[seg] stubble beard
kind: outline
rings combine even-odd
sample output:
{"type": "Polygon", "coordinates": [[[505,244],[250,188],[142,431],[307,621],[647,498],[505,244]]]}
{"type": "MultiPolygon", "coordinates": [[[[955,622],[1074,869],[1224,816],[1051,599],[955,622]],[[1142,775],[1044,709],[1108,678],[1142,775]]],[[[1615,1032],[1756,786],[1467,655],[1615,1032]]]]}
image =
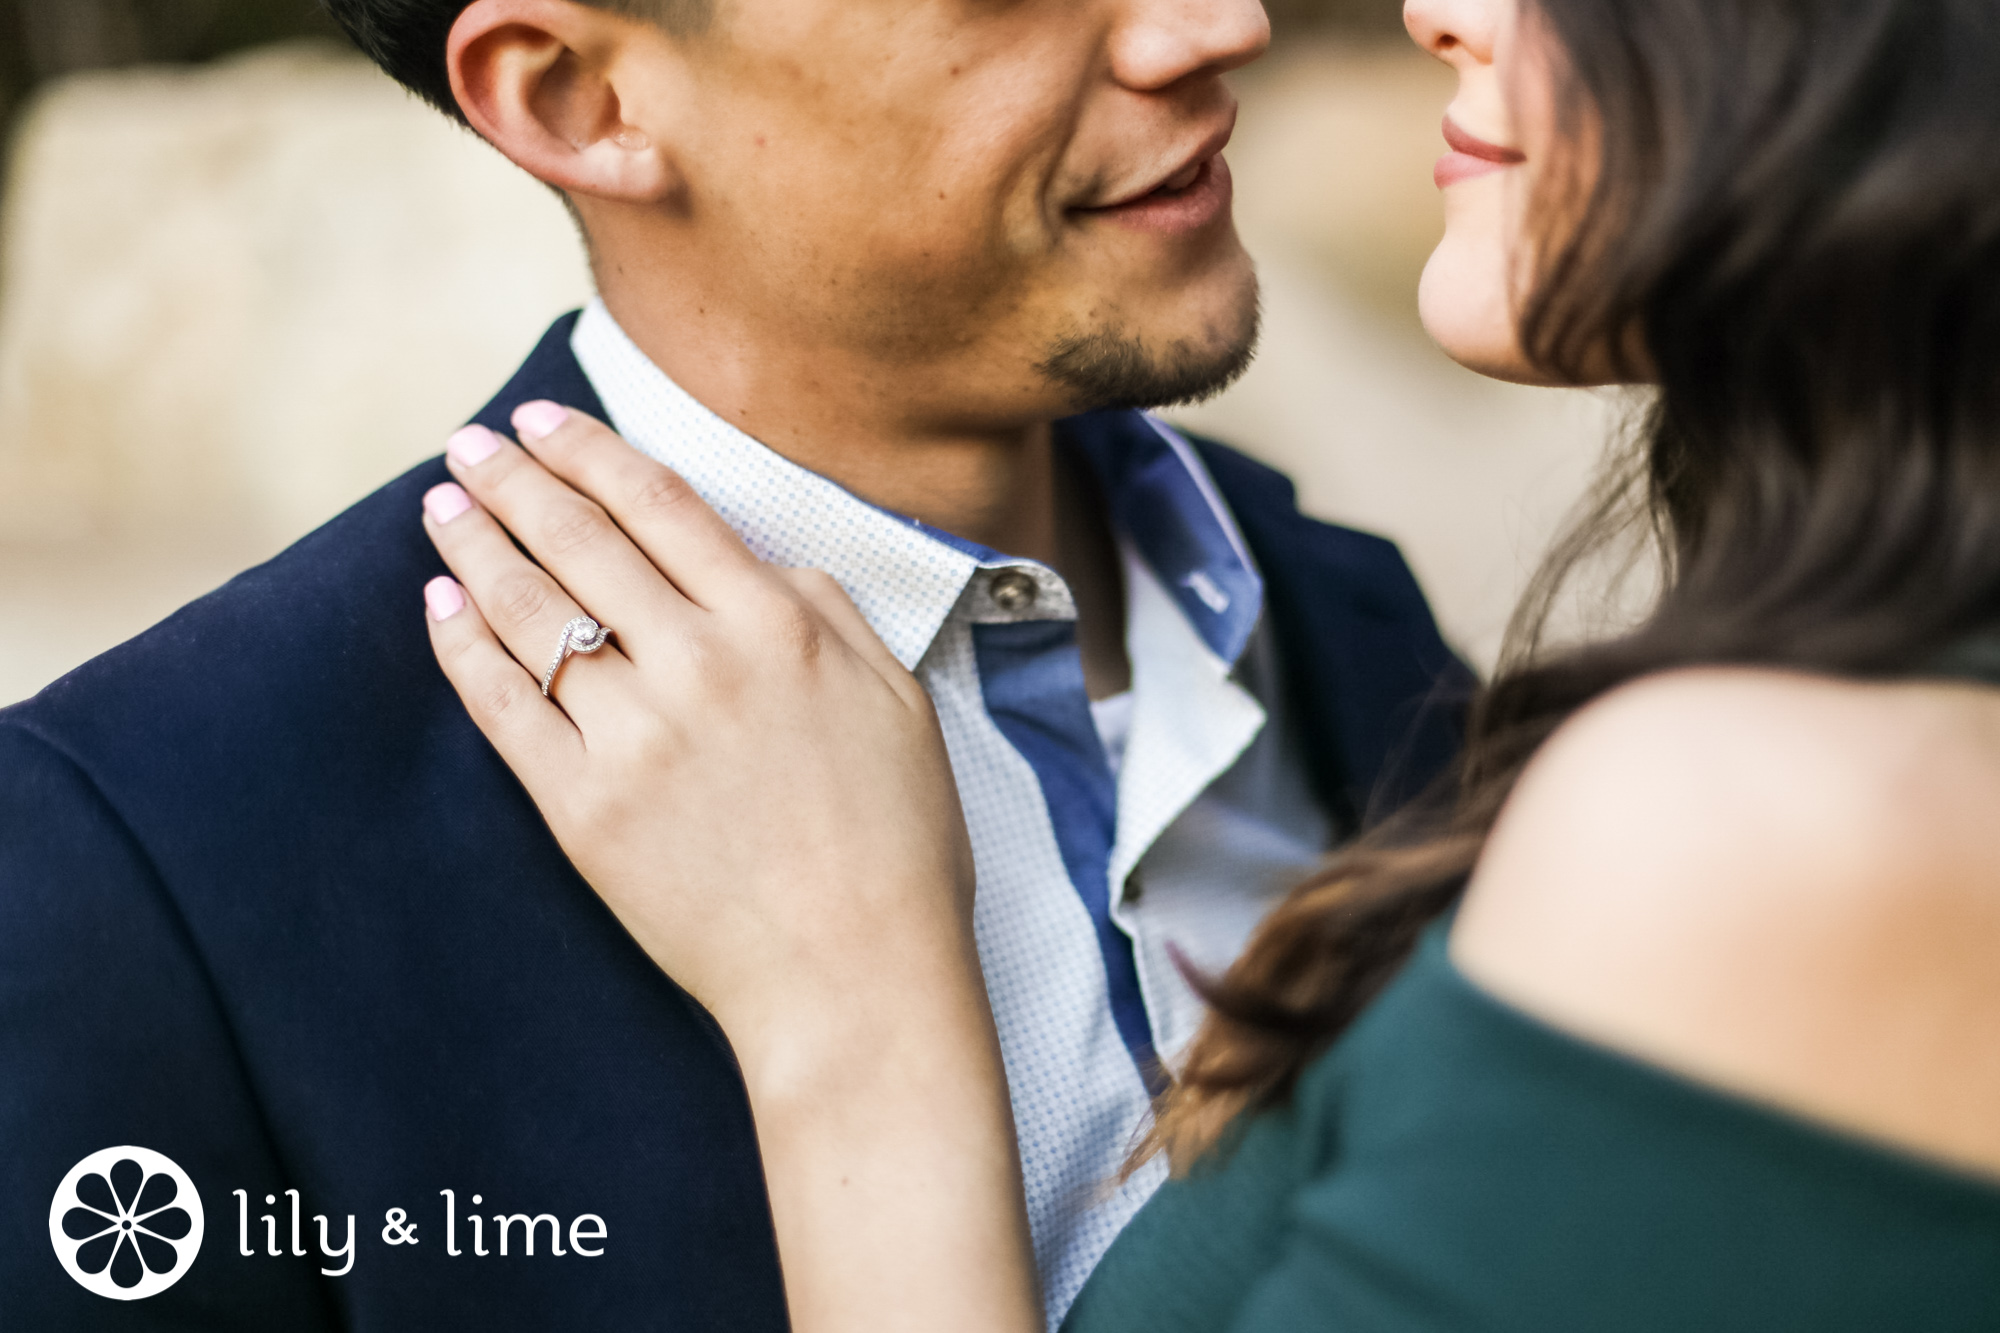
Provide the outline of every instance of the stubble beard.
{"type": "Polygon", "coordinates": [[[1036,369],[1046,378],[1068,391],[1078,410],[1149,409],[1195,404],[1216,396],[1240,378],[1255,358],[1261,325],[1261,303],[1254,275],[1236,311],[1236,326],[1231,329],[1210,329],[1202,343],[1185,338],[1157,346],[1117,325],[1056,339],[1036,369]]]}

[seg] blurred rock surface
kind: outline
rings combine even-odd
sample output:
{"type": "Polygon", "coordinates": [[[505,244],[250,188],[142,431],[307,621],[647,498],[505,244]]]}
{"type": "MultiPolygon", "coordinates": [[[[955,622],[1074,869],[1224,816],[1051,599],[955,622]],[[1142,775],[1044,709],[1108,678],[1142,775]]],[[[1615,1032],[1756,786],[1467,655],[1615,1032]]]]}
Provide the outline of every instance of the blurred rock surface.
{"type": "Polygon", "coordinates": [[[0,450],[0,699],[21,696],[295,538],[439,446],[451,429],[501,382],[551,317],[587,299],[591,286],[573,228],[555,197],[346,52],[312,46],[277,48],[214,66],[86,75],[50,86],[25,117],[15,146],[0,260],[0,411],[10,423],[0,450]],[[56,644],[35,625],[58,588],[70,631],[56,644]]]}
{"type": "MultiPolygon", "coordinates": [[[[285,47],[198,69],[85,75],[53,85],[30,107],[15,147],[0,262],[0,580],[0,701],[24,695],[284,544],[437,448],[449,430],[497,386],[551,318],[589,295],[580,243],[556,198],[352,57],[329,48],[285,47]]],[[[1454,368],[1416,331],[1408,294],[1440,223],[1427,175],[1449,82],[1406,48],[1304,43],[1242,81],[1245,108],[1235,148],[1242,227],[1265,270],[1267,337],[1257,366],[1221,400],[1176,415],[1287,467],[1313,511],[1384,532],[1404,543],[1454,639],[1484,663],[1524,574],[1594,461],[1609,409],[1592,398],[1497,386],[1454,368]]]]}

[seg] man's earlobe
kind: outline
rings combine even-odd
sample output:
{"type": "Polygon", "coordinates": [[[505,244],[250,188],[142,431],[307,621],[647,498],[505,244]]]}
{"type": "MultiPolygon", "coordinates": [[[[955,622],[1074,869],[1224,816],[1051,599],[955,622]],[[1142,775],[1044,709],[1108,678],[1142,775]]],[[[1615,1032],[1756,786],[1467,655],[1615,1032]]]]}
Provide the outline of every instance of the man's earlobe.
{"type": "Polygon", "coordinates": [[[625,121],[626,108],[612,76],[635,37],[646,31],[633,20],[567,0],[474,0],[455,22],[446,51],[453,92],[472,127],[512,161],[542,181],[571,193],[630,203],[662,202],[678,194],[682,183],[670,156],[652,134],[625,121]]]}

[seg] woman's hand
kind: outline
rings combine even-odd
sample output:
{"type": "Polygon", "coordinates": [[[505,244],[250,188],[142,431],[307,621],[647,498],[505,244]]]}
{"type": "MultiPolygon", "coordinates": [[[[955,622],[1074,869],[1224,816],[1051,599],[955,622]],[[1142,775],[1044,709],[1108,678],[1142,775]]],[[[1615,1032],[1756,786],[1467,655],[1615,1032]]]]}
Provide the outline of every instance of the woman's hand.
{"type": "Polygon", "coordinates": [[[463,486],[441,486],[426,498],[427,529],[472,601],[456,613],[453,587],[431,589],[432,637],[442,666],[479,726],[522,780],[571,859],[653,958],[721,1021],[738,1045],[754,1045],[774,1011],[795,1025],[797,1004],[826,1001],[911,969],[932,969],[970,938],[971,864],[949,765],[929,700],[827,575],[764,566],[682,480],[588,417],[526,408],[518,422],[535,455],[475,426],[454,439],[448,464],[463,486]],[[539,687],[567,622],[588,615],[614,631],[604,651],[567,658],[545,700],[539,687]]]}
{"type": "Polygon", "coordinates": [[[455,576],[426,588],[434,650],[473,719],[524,784],[572,861],[652,958],[716,1017],[734,1045],[758,1121],[794,1323],[803,1333],[895,1327],[1024,1330],[1039,1323],[1005,1083],[972,937],[972,861],[947,756],[929,699],[827,575],[764,566],[681,479],[582,414],[536,402],[514,414],[525,449],[476,426],[453,437],[447,463],[457,480],[425,496],[426,527],[455,576]],[[569,622],[586,615],[613,631],[607,647],[562,662],[546,699],[541,684],[569,622]]]}

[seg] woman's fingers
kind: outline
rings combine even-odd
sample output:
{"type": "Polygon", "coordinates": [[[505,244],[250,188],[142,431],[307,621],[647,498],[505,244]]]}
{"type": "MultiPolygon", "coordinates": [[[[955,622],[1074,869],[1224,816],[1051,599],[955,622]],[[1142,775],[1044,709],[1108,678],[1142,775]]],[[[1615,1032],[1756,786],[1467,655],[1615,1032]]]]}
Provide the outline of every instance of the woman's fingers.
{"type": "Polygon", "coordinates": [[[824,571],[816,569],[780,568],[775,571],[825,619],[847,645],[905,697],[928,697],[911,674],[880,639],[838,581],[824,571]]]}
{"type": "Polygon", "coordinates": [[[719,650],[757,660],[772,647],[717,634],[722,621],[761,626],[793,624],[801,611],[823,623],[909,705],[928,701],[921,688],[881,641],[837,582],[818,570],[777,570],[757,560],[737,536],[676,473],[652,461],[589,416],[541,401],[520,408],[514,420],[533,455],[481,427],[470,427],[454,436],[447,453],[451,470],[464,483],[435,488],[426,498],[427,526],[439,548],[510,654],[533,673],[547,670],[569,618],[582,612],[618,627],[642,660],[661,666],[674,655],[648,658],[645,640],[698,646],[695,656],[712,662],[719,650]],[[518,537],[535,559],[525,558],[511,540],[518,537]]]}
{"type": "Polygon", "coordinates": [[[447,465],[467,491],[523,544],[536,561],[596,617],[625,630],[637,644],[649,628],[666,626],[688,604],[598,503],[574,489],[517,446],[483,427],[471,426],[454,435],[447,449],[447,465]]]}
{"type": "Polygon", "coordinates": [[[443,671],[476,724],[506,762],[523,779],[538,802],[546,800],[540,784],[546,775],[567,773],[583,752],[579,733],[562,711],[541,697],[539,683],[502,645],[487,622],[454,580],[442,576],[425,587],[427,619],[434,650],[443,671]]]}
{"type": "MultiPolygon", "coordinates": [[[[677,473],[644,455],[603,424],[585,414],[543,401],[517,408],[512,420],[526,448],[558,477],[602,505],[623,531],[688,599],[708,609],[722,609],[735,598],[765,585],[766,571],[742,540],[677,473]]],[[[501,511],[501,517],[513,528],[513,518],[501,511]]]]}
{"type": "MultiPolygon", "coordinates": [[[[582,608],[552,576],[521,553],[497,522],[454,482],[431,489],[424,498],[425,528],[449,567],[507,653],[532,676],[538,698],[541,679],[554,660],[566,624],[578,617],[597,614],[596,608],[582,608]]],[[[584,657],[572,656],[558,673],[552,693],[571,716],[580,718],[579,705],[589,705],[592,682],[631,668],[615,644],[584,657]]],[[[600,622],[616,631],[621,627],[607,617],[600,622]]]]}

